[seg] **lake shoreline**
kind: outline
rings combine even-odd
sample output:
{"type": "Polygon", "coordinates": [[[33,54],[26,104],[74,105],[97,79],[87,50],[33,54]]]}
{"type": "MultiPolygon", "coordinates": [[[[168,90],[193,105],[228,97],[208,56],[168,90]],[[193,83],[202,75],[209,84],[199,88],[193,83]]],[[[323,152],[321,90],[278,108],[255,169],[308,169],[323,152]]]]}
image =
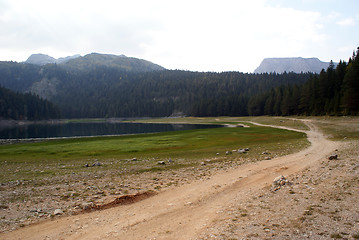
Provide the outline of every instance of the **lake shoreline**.
{"type": "MultiPolygon", "coordinates": [[[[0,129],[3,127],[22,126],[22,125],[43,124],[54,124],[79,123],[113,123],[130,122],[138,120],[145,120],[150,119],[149,117],[133,118],[120,117],[118,118],[85,118],[63,119],[59,119],[37,120],[24,120],[4,119],[0,119],[0,129]]],[[[159,118],[154,118],[157,119],[159,118]]]]}
{"type": "Polygon", "coordinates": [[[222,127],[225,125],[219,124],[213,124],[210,126],[206,124],[166,123],[142,123],[131,120],[115,119],[77,119],[75,120],[60,120],[38,121],[2,121],[2,125],[0,125],[0,145],[31,142],[36,142],[52,140],[89,138],[100,137],[114,137],[139,134],[154,133],[173,131],[187,130],[207,128],[218,127],[222,127]]]}
{"type": "Polygon", "coordinates": [[[10,127],[17,126],[22,126],[34,124],[58,124],[67,123],[68,120],[62,119],[56,119],[52,120],[38,120],[34,121],[26,120],[0,120],[0,128],[10,127]]]}

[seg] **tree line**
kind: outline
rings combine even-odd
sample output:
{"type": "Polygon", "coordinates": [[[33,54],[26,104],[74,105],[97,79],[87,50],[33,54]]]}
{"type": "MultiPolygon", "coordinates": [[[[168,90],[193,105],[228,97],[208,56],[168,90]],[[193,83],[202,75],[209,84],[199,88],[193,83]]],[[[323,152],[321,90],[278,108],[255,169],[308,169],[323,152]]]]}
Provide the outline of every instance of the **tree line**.
{"type": "Polygon", "coordinates": [[[63,115],[70,118],[79,117],[151,117],[186,116],[207,116],[222,115],[237,116],[248,115],[247,104],[249,98],[257,93],[262,93],[271,88],[285,84],[303,83],[311,75],[290,73],[280,74],[247,74],[235,72],[213,73],[194,72],[173,70],[143,73],[126,73],[111,69],[100,68],[95,71],[91,71],[67,78],[65,83],[57,91],[57,95],[51,100],[62,109],[63,115]]]}
{"type": "Polygon", "coordinates": [[[326,70],[322,70],[319,75],[313,75],[304,83],[299,85],[295,84],[289,85],[285,85],[274,88],[264,93],[251,97],[248,102],[248,111],[249,115],[313,115],[359,115],[359,47],[356,53],[354,52],[348,63],[341,60],[335,69],[332,61],[326,70]]]}
{"type": "Polygon", "coordinates": [[[60,113],[59,109],[50,102],[30,93],[20,93],[12,91],[6,88],[0,87],[0,119],[5,119],[28,120],[34,120],[55,119],[60,117],[60,113]]]}

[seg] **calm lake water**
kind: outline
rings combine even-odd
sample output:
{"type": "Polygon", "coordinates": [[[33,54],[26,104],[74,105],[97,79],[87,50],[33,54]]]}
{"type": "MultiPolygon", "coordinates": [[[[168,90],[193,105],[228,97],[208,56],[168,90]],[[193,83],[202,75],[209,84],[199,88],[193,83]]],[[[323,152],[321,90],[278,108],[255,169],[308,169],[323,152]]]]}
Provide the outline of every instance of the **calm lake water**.
{"type": "Polygon", "coordinates": [[[200,129],[220,127],[220,125],[183,124],[155,124],[133,123],[107,123],[101,122],[99,123],[73,123],[51,124],[33,124],[0,129],[0,139],[19,139],[42,138],[78,137],[85,136],[119,135],[147,133],[162,132],[183,130],[200,129]]]}

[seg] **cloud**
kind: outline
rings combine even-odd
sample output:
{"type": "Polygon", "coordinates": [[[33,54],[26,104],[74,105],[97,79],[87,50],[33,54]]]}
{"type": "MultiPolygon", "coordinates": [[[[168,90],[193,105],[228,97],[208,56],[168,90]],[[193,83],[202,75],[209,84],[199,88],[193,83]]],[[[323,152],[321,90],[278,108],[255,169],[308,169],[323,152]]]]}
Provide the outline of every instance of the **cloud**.
{"type": "Polygon", "coordinates": [[[118,1],[106,0],[99,1],[71,0],[56,1],[36,0],[19,0],[15,1],[0,1],[0,56],[6,56],[10,53],[14,56],[26,55],[20,60],[25,60],[28,55],[35,52],[41,52],[57,57],[79,53],[83,54],[97,52],[120,54],[147,59],[171,69],[184,69],[200,71],[223,71],[228,70],[253,71],[264,57],[296,56],[306,54],[317,48],[327,41],[328,37],[324,32],[323,16],[319,12],[299,10],[271,5],[272,1],[264,0],[239,1],[235,0],[218,1],[212,0],[184,0],[178,1],[156,0],[150,1],[144,0],[118,1]]]}
{"type": "Polygon", "coordinates": [[[354,18],[347,18],[343,19],[339,21],[336,22],[337,25],[344,26],[353,26],[357,23],[356,22],[354,18]]]}
{"type": "Polygon", "coordinates": [[[148,56],[154,56],[160,63],[169,68],[183,68],[191,70],[232,70],[253,71],[264,57],[275,56],[287,56],[298,55],[307,45],[320,44],[328,37],[321,32],[321,16],[318,12],[300,11],[290,8],[281,8],[268,6],[264,1],[227,1],[223,2],[213,1],[196,1],[191,5],[182,4],[174,7],[179,11],[165,13],[165,20],[164,31],[157,32],[153,37],[153,44],[147,46],[148,56]],[[191,9],[185,10],[188,5],[191,9]]]}
{"type": "Polygon", "coordinates": [[[352,45],[346,45],[348,46],[343,46],[338,48],[338,51],[347,55],[350,54],[351,51],[353,51],[352,45]]]}
{"type": "Polygon", "coordinates": [[[340,17],[340,13],[336,12],[337,11],[332,11],[328,16],[327,14],[327,19],[331,20],[334,19],[338,19],[336,18],[340,17]]]}
{"type": "Polygon", "coordinates": [[[95,1],[69,1],[65,0],[54,3],[50,1],[17,1],[7,4],[0,18],[0,31],[1,35],[0,39],[2,47],[8,50],[39,50],[48,49],[51,54],[58,52],[79,52],[83,54],[94,51],[101,51],[111,53],[118,53],[139,54],[143,53],[142,43],[151,43],[151,35],[148,33],[153,29],[159,28],[161,24],[152,19],[149,19],[144,12],[135,9],[139,6],[121,1],[102,1],[101,4],[95,4],[95,1]]]}

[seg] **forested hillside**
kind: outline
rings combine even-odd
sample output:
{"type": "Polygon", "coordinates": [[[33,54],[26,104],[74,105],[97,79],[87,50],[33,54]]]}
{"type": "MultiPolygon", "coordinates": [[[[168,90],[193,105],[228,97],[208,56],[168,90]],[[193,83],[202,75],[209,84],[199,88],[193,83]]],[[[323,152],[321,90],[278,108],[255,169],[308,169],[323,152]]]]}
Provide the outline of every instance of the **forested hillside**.
{"type": "Polygon", "coordinates": [[[102,66],[84,71],[68,71],[60,65],[49,65],[40,70],[39,81],[34,81],[30,79],[33,83],[30,89],[36,88],[36,93],[49,99],[61,109],[62,116],[67,118],[106,117],[162,117],[174,115],[191,115],[195,116],[228,115],[239,116],[248,114],[247,105],[250,96],[264,92],[268,89],[285,84],[303,83],[309,78],[310,74],[296,74],[292,73],[282,74],[245,74],[236,72],[212,73],[177,71],[134,72],[125,72],[120,69],[102,66]]]}
{"type": "Polygon", "coordinates": [[[143,60],[111,55],[92,54],[69,61],[65,64],[49,64],[42,66],[9,62],[0,62],[0,85],[15,91],[24,92],[30,91],[50,101],[60,108],[62,118],[117,117],[157,117],[180,116],[211,116],[280,115],[327,115],[358,114],[359,99],[358,74],[358,52],[353,54],[348,63],[341,61],[335,69],[333,63],[319,74],[307,73],[298,74],[294,73],[247,74],[238,72],[196,72],[173,70],[164,70],[159,66],[143,60]]]}
{"type": "Polygon", "coordinates": [[[359,115],[359,49],[355,52],[348,62],[340,61],[336,68],[331,63],[326,70],[322,70],[319,75],[313,75],[303,84],[285,85],[272,89],[265,93],[254,96],[249,100],[248,107],[248,113],[251,115],[359,115]]]}
{"type": "Polygon", "coordinates": [[[58,105],[64,118],[109,117],[161,117],[179,115],[205,116],[214,115],[230,115],[239,116],[248,114],[247,105],[250,96],[264,92],[268,89],[286,84],[298,84],[303,83],[309,78],[310,74],[296,74],[292,73],[278,74],[245,74],[237,72],[211,73],[182,71],[159,70],[156,66],[152,67],[151,63],[130,58],[93,54],[72,60],[64,64],[48,64],[43,66],[6,62],[0,63],[0,85],[10,88],[16,91],[30,91],[58,105]],[[121,63],[127,60],[125,64],[121,63]]]}
{"type": "Polygon", "coordinates": [[[29,93],[21,94],[23,93],[16,93],[6,88],[0,87],[0,119],[5,119],[28,120],[35,120],[54,119],[60,117],[59,110],[53,104],[46,100],[41,99],[38,97],[29,93]]]}

